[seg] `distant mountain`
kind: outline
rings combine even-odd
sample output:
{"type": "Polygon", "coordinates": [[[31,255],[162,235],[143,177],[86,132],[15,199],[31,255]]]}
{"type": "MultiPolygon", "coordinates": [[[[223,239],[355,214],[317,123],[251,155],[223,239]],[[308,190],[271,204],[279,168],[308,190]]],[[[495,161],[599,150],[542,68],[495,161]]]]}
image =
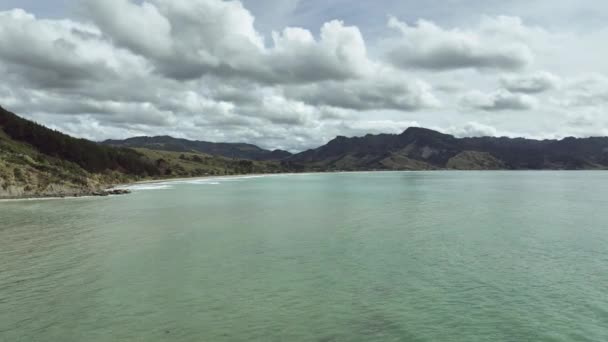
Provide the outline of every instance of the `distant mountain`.
{"type": "Polygon", "coordinates": [[[105,140],[102,144],[111,146],[137,148],[144,148],[156,150],[179,152],[197,152],[217,156],[221,156],[231,158],[244,159],[260,161],[275,160],[280,160],[291,156],[291,153],[281,150],[268,151],[252,144],[238,143],[216,143],[175,138],[168,136],[157,136],[155,137],[136,137],[123,140],[105,140]]]}
{"type": "Polygon", "coordinates": [[[350,138],[340,136],[323,146],[294,155],[284,161],[292,167],[316,170],[414,170],[454,169],[471,170],[489,170],[508,169],[515,170],[566,169],[570,170],[589,169],[608,169],[608,138],[568,138],[561,140],[537,140],[518,138],[514,139],[505,137],[455,138],[454,136],[423,128],[409,128],[401,134],[384,134],[350,138]]]}

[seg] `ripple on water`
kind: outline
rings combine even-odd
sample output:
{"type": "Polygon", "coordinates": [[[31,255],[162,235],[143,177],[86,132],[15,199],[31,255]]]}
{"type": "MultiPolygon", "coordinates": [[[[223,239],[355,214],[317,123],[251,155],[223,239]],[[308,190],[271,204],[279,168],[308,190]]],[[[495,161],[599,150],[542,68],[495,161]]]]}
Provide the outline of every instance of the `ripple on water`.
{"type": "Polygon", "coordinates": [[[485,173],[397,173],[321,174],[268,177],[258,182],[257,177],[211,178],[134,185],[135,196],[63,201],[0,202],[0,341],[234,341],[608,341],[608,229],[608,215],[603,214],[608,204],[608,173],[489,172],[485,173]]]}

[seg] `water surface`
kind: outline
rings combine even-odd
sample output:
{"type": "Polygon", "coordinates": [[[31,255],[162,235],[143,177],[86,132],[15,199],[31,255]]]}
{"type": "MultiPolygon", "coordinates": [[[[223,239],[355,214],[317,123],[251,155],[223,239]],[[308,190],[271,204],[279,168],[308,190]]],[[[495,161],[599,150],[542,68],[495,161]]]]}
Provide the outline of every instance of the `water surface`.
{"type": "Polygon", "coordinates": [[[464,341],[608,341],[608,172],[392,172],[374,173],[295,175],[196,180],[138,186],[132,195],[120,197],[0,203],[0,341],[464,341]]]}

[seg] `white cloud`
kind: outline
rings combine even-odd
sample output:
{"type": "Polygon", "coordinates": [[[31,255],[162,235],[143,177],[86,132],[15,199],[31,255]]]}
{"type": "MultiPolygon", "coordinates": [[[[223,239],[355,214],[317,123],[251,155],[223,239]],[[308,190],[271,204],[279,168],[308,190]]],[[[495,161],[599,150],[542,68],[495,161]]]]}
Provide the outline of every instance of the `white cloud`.
{"type": "Polygon", "coordinates": [[[492,126],[487,125],[477,122],[468,122],[461,126],[451,127],[445,132],[453,135],[457,137],[474,137],[495,136],[499,136],[496,128],[492,126]]]}
{"type": "Polygon", "coordinates": [[[561,106],[578,108],[591,107],[601,108],[604,110],[608,109],[608,77],[600,74],[590,74],[571,80],[564,86],[565,90],[564,96],[555,99],[556,104],[561,106]]]}
{"type": "Polygon", "coordinates": [[[440,107],[440,102],[433,93],[432,87],[426,82],[419,80],[409,80],[396,70],[378,70],[374,75],[365,78],[343,82],[330,81],[295,87],[286,88],[286,95],[293,98],[299,99],[316,106],[322,105],[357,110],[372,110],[387,109],[403,111],[414,111],[426,108],[440,107]]]}
{"type": "Polygon", "coordinates": [[[272,33],[272,46],[265,46],[264,38],[256,31],[252,14],[237,1],[199,0],[155,0],[138,5],[126,0],[113,0],[109,1],[87,0],[88,12],[98,26],[117,44],[150,60],[161,74],[177,79],[197,79],[206,74],[213,74],[228,77],[239,77],[267,83],[299,83],[333,79],[338,80],[358,77],[369,72],[371,67],[363,37],[357,27],[345,26],[343,22],[336,20],[324,24],[317,40],[309,30],[295,27],[287,27],[280,33],[272,33]]]}
{"type": "Polygon", "coordinates": [[[500,81],[502,86],[509,91],[514,92],[531,94],[544,92],[558,87],[561,81],[559,77],[549,72],[537,72],[529,75],[515,75],[503,76],[500,81]]]}
{"type": "Polygon", "coordinates": [[[80,82],[84,80],[102,81],[116,76],[120,73],[134,74],[146,68],[142,60],[125,52],[114,48],[109,42],[103,41],[97,28],[68,20],[59,21],[41,20],[21,10],[17,9],[6,12],[0,12],[0,59],[4,61],[6,74],[16,75],[36,86],[45,87],[71,87],[80,86],[80,82]]]}
{"type": "MultiPolygon", "coordinates": [[[[429,12],[432,21],[421,19],[410,25],[393,18],[387,31],[385,18],[357,12],[359,8],[371,9],[371,5],[354,6],[348,16],[344,6],[325,4],[336,11],[319,21],[305,22],[299,17],[277,19],[275,23],[297,23],[301,28],[263,22],[240,2],[215,0],[86,0],[86,11],[77,19],[43,19],[21,10],[0,12],[0,71],[4,81],[0,86],[0,104],[16,112],[76,135],[97,139],[164,134],[201,140],[252,142],[270,148],[303,149],[324,143],[335,136],[400,131],[413,123],[465,136],[492,135],[518,131],[528,136],[545,137],[599,133],[608,125],[604,115],[608,109],[608,66],[604,41],[608,38],[608,29],[598,27],[591,31],[577,31],[565,26],[534,27],[513,16],[480,16],[472,4],[465,19],[447,21],[429,12]],[[373,30],[361,24],[370,21],[380,22],[383,28],[373,30]],[[502,110],[509,115],[489,114],[502,110]]],[[[287,11],[297,11],[311,4],[291,1],[287,11]]],[[[246,1],[247,6],[269,8],[246,1]]]]}
{"type": "Polygon", "coordinates": [[[534,62],[534,56],[530,48],[525,44],[519,41],[505,39],[503,29],[509,29],[499,25],[493,25],[489,22],[484,22],[482,27],[476,30],[444,29],[432,22],[420,19],[415,26],[411,26],[391,16],[388,23],[389,27],[400,32],[400,37],[391,41],[388,56],[389,61],[399,68],[410,69],[449,70],[470,68],[482,69],[518,70],[534,62]]]}
{"type": "Polygon", "coordinates": [[[519,111],[533,109],[538,105],[538,101],[534,97],[523,94],[516,94],[503,90],[490,93],[485,93],[478,91],[472,91],[465,95],[461,99],[461,103],[466,107],[488,111],[501,111],[512,110],[519,111]]]}
{"type": "Polygon", "coordinates": [[[343,22],[334,20],[323,25],[319,41],[315,39],[310,31],[300,28],[287,28],[281,33],[273,32],[273,39],[274,46],[266,52],[266,57],[258,61],[270,68],[270,72],[276,83],[287,82],[301,83],[328,80],[342,80],[361,77],[369,74],[373,67],[372,62],[368,59],[366,46],[358,27],[345,26],[343,22]]]}
{"type": "Polygon", "coordinates": [[[87,8],[97,24],[117,45],[126,47],[145,56],[153,56],[161,58],[170,54],[173,47],[171,35],[172,28],[170,22],[160,13],[158,9],[153,3],[145,2],[140,5],[137,5],[125,0],[105,0],[103,1],[84,1],[87,8]]]}

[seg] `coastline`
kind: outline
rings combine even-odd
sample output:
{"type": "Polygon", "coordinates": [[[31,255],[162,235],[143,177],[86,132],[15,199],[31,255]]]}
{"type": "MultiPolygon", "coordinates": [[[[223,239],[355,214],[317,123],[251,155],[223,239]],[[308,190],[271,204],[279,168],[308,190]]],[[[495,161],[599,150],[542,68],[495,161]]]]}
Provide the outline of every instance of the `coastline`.
{"type": "MultiPolygon", "coordinates": [[[[278,175],[291,175],[297,173],[268,173],[264,174],[253,174],[231,175],[207,176],[185,177],[158,179],[145,180],[137,181],[129,183],[125,183],[116,185],[112,188],[122,188],[142,184],[155,184],[169,182],[176,182],[193,180],[202,179],[228,179],[232,178],[253,177],[260,177],[278,175]]],[[[107,189],[112,189],[111,187],[107,189]]]]}
{"type": "Polygon", "coordinates": [[[566,171],[608,171],[603,169],[575,170],[556,170],[548,169],[546,170],[382,170],[338,171],[317,171],[297,173],[292,172],[282,173],[272,173],[232,175],[185,177],[171,178],[149,179],[117,184],[108,185],[99,190],[88,190],[80,192],[66,193],[53,193],[38,195],[12,196],[0,197],[0,203],[5,202],[25,201],[46,200],[79,199],[104,197],[121,196],[133,193],[129,188],[138,185],[168,183],[197,180],[221,179],[225,179],[249,177],[261,177],[293,175],[304,175],[332,173],[334,174],[347,173],[368,173],[372,172],[376,173],[391,172],[439,172],[443,171],[452,172],[469,172],[473,171],[482,172],[519,171],[539,172],[566,171]]]}
{"type": "Polygon", "coordinates": [[[127,188],[142,184],[155,184],[169,182],[176,182],[201,179],[223,179],[249,177],[259,177],[275,175],[287,175],[292,173],[270,173],[266,174],[251,174],[235,175],[213,176],[186,177],[172,178],[152,179],[142,180],[125,183],[107,185],[99,190],[84,190],[80,192],[62,193],[53,193],[36,195],[36,194],[20,196],[12,196],[0,197],[0,202],[32,201],[39,200],[54,200],[71,199],[94,198],[102,197],[121,196],[131,194],[131,190],[127,188]]]}
{"type": "Polygon", "coordinates": [[[124,195],[132,193],[130,191],[122,189],[117,189],[114,187],[109,187],[99,191],[86,191],[70,193],[54,193],[35,195],[13,196],[0,197],[0,202],[13,201],[41,200],[73,199],[84,198],[89,198],[104,197],[124,195]]]}

